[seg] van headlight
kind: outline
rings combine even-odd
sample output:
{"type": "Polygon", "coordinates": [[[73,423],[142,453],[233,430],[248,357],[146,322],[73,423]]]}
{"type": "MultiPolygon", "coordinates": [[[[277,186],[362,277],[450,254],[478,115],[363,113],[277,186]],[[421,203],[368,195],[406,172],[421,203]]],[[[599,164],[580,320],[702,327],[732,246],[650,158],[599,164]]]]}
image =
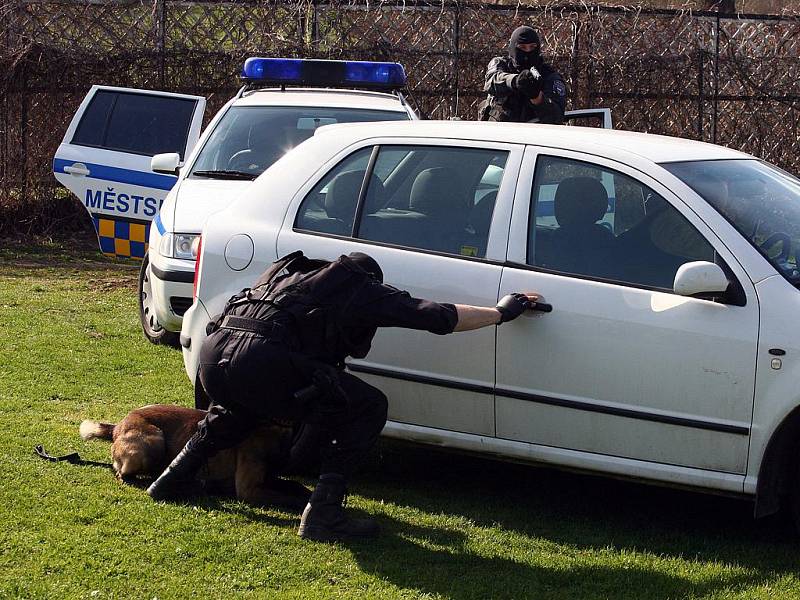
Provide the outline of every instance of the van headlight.
{"type": "Polygon", "coordinates": [[[190,260],[196,260],[197,242],[200,234],[167,233],[162,236],[159,246],[159,253],[166,257],[190,260]]]}

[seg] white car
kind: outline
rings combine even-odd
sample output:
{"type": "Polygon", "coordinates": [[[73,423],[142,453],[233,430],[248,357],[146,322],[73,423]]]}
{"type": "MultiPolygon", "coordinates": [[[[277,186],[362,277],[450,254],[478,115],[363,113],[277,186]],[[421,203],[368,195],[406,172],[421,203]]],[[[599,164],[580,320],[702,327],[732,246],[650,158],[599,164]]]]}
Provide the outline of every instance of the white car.
{"type": "Polygon", "coordinates": [[[139,282],[140,319],[145,337],[156,343],[176,343],[183,315],[192,302],[192,284],[195,258],[193,244],[208,216],[223,208],[281,155],[313,134],[318,126],[341,122],[406,120],[418,118],[400,92],[407,82],[403,67],[396,63],[249,58],[241,74],[245,84],[200,133],[206,98],[179,94],[93,85],[76,113],[52,164],[56,179],[75,194],[93,218],[101,250],[104,254],[143,259],[139,282]]]}
{"type": "Polygon", "coordinates": [[[251,285],[272,260],[301,248],[310,257],[331,259],[354,250],[368,253],[381,264],[387,282],[420,298],[488,306],[510,291],[537,291],[553,312],[533,312],[503,326],[443,336],[402,329],[380,329],[367,359],[350,361],[348,368],[382,389],[389,397],[389,420],[383,434],[434,445],[754,498],[758,516],[774,512],[787,491],[798,508],[800,441],[800,277],[796,255],[800,237],[800,180],[749,155],[700,142],[613,130],[534,125],[422,121],[375,126],[358,124],[324,127],[264,173],[238,200],[205,225],[196,277],[196,300],[185,316],[181,340],[187,374],[194,381],[207,323],[234,293],[251,285]]]}

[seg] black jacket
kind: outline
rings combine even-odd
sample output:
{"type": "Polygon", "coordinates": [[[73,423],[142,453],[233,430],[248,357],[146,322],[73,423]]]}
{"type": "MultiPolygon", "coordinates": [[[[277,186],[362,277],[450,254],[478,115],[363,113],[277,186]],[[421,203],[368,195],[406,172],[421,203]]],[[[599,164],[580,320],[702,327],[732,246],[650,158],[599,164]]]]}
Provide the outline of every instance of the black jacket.
{"type": "Polygon", "coordinates": [[[563,124],[566,96],[566,87],[560,74],[546,62],[537,68],[542,78],[544,101],[541,105],[533,105],[525,95],[515,89],[515,79],[521,70],[515,66],[510,58],[500,56],[492,59],[488,65],[485,77],[484,91],[488,94],[486,101],[481,106],[480,120],[517,122],[528,122],[534,120],[538,122],[550,124],[563,124]]]}
{"type": "Polygon", "coordinates": [[[412,297],[407,293],[376,280],[345,255],[332,262],[309,259],[297,252],[278,261],[263,274],[249,292],[251,300],[246,299],[246,291],[232,298],[224,314],[269,322],[284,321],[292,339],[287,340],[291,349],[309,357],[334,365],[341,364],[347,356],[362,358],[368,353],[377,327],[398,327],[425,330],[438,334],[452,333],[458,318],[454,305],[438,303],[412,297]]]}

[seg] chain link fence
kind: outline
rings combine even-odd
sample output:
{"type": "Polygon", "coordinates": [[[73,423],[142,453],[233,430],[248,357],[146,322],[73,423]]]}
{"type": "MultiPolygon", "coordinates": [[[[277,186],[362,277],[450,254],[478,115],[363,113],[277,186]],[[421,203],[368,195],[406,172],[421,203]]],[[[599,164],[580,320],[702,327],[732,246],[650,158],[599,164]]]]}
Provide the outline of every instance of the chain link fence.
{"type": "Polygon", "coordinates": [[[80,208],[56,184],[51,172],[51,159],[75,110],[92,83],[203,94],[208,97],[207,119],[238,89],[237,75],[245,58],[250,55],[395,60],[407,67],[410,98],[427,118],[476,118],[485,67],[491,58],[504,52],[510,32],[520,24],[531,24],[543,34],[544,53],[563,74],[569,91],[568,108],[611,107],[616,128],[693,138],[742,149],[799,174],[800,70],[800,16],[723,15],[707,12],[560,5],[510,6],[442,1],[370,2],[366,0],[324,2],[294,0],[0,0],[0,230],[47,233],[70,226],[80,208]]]}

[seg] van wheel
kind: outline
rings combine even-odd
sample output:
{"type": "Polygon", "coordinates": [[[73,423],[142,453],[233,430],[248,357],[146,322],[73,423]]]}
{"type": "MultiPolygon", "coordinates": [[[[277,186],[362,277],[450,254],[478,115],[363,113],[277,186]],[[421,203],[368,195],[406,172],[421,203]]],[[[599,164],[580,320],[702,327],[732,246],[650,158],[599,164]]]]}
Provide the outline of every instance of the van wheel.
{"type": "Polygon", "coordinates": [[[174,347],[179,347],[179,334],[168,331],[161,326],[156,317],[154,307],[151,280],[151,276],[149,266],[149,257],[146,255],[143,260],[139,276],[138,285],[139,313],[140,321],[144,335],[151,343],[156,344],[166,345],[174,347]]]}

